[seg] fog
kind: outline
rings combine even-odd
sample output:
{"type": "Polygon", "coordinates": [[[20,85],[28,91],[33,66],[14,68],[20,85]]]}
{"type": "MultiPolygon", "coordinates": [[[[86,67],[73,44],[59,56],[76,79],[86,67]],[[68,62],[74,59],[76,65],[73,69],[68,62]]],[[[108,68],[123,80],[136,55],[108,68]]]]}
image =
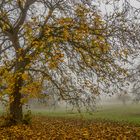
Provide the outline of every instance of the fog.
{"type": "MultiPolygon", "coordinates": [[[[49,100],[45,100],[31,99],[24,107],[24,111],[31,110],[34,112],[40,112],[45,111],[56,112],[60,111],[67,112],[77,112],[77,110],[76,106],[72,105],[65,101],[57,101],[49,100]]],[[[132,106],[136,104],[138,104],[134,102],[134,97],[130,94],[115,94],[117,95],[108,96],[110,95],[102,96],[96,100],[96,105],[94,106],[95,110],[93,112],[99,111],[99,110],[108,107],[106,108],[115,107],[128,106],[132,106]]],[[[84,107],[81,107],[81,112],[85,112],[86,111],[84,107]]]]}

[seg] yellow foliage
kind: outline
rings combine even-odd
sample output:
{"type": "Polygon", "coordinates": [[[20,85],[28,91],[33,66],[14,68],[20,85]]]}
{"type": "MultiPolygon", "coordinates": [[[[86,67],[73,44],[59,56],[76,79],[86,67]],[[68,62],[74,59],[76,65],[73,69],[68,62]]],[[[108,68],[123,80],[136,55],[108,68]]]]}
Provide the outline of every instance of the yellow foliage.
{"type": "Polygon", "coordinates": [[[27,73],[23,73],[22,76],[23,81],[24,80],[28,80],[29,78],[29,77],[27,73]]]}
{"type": "Polygon", "coordinates": [[[21,88],[20,92],[23,94],[26,94],[28,99],[28,96],[30,98],[34,98],[32,97],[37,98],[41,92],[42,88],[41,83],[38,81],[33,81],[35,82],[31,82],[21,88]]]}

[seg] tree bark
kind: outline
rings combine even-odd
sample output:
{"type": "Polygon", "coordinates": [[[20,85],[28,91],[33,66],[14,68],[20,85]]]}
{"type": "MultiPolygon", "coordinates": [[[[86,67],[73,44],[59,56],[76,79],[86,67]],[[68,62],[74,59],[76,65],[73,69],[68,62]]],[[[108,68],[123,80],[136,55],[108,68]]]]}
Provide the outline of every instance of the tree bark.
{"type": "Polygon", "coordinates": [[[14,123],[18,123],[22,122],[23,117],[23,113],[21,101],[22,96],[20,92],[20,90],[22,86],[22,79],[21,77],[17,77],[15,83],[14,87],[15,86],[12,95],[11,93],[13,100],[10,104],[10,113],[11,119],[13,122],[14,123]]]}

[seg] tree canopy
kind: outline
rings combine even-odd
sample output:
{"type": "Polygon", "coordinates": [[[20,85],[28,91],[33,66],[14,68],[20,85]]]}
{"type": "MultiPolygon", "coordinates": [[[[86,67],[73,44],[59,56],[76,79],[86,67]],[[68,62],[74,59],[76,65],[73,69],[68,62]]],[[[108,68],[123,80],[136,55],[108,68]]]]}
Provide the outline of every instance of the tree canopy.
{"type": "Polygon", "coordinates": [[[127,46],[131,46],[134,42],[131,37],[135,37],[133,33],[132,23],[125,20],[125,14],[123,10],[117,13],[116,12],[109,16],[104,17],[92,1],[87,2],[82,0],[75,2],[72,0],[67,1],[65,0],[1,0],[0,5],[0,53],[1,57],[0,62],[0,76],[1,84],[0,93],[1,99],[7,94],[9,98],[9,103],[10,113],[16,121],[22,121],[22,104],[24,104],[28,98],[41,97],[49,94],[44,92],[52,90],[61,100],[69,100],[80,101],[83,105],[87,105],[86,96],[95,99],[101,93],[106,93],[113,92],[113,89],[117,87],[117,82],[127,75],[127,71],[117,62],[121,60],[126,61],[127,59],[127,55],[131,49],[127,46]]]}

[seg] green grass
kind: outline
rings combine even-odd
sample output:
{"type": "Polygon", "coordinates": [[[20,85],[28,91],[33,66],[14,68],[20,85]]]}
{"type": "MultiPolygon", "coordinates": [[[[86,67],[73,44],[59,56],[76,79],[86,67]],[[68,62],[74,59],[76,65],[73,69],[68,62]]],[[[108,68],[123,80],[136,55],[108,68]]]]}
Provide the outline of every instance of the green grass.
{"type": "MultiPolygon", "coordinates": [[[[97,109],[97,111],[92,113],[92,115],[88,114],[90,113],[83,112],[80,114],[76,112],[67,112],[63,109],[57,109],[56,111],[52,110],[51,111],[47,110],[47,106],[46,108],[38,109],[33,109],[32,112],[33,115],[47,116],[52,117],[57,117],[74,118],[80,118],[89,120],[103,120],[119,122],[124,122],[136,124],[140,124],[140,104],[138,105],[125,105],[127,106],[120,105],[104,106],[97,109]]],[[[0,109],[0,115],[4,114],[3,113],[2,109],[0,109]]]]}
{"type": "Polygon", "coordinates": [[[4,112],[4,111],[1,107],[0,109],[0,114],[1,116],[4,112]]]}
{"type": "Polygon", "coordinates": [[[75,112],[73,113],[67,112],[63,110],[52,111],[48,111],[44,109],[37,110],[33,110],[33,114],[36,115],[46,116],[53,117],[58,117],[75,118],[80,118],[82,117],[84,119],[103,120],[122,122],[125,122],[137,124],[140,124],[140,105],[126,105],[128,106],[119,105],[117,106],[105,106],[99,109],[91,115],[88,113],[84,112],[81,114],[75,112]]]}

